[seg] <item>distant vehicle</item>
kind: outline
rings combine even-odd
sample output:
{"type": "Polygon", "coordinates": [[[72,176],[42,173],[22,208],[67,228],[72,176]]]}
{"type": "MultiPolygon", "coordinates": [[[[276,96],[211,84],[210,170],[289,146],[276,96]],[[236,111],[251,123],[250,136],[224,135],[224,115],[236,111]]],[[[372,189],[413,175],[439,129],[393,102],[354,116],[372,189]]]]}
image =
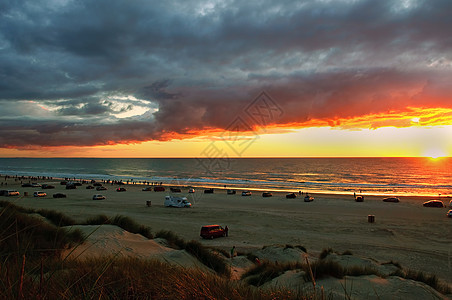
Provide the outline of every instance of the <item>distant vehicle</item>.
{"type": "Polygon", "coordinates": [[[166,189],[162,186],[155,186],[154,189],[155,192],[164,192],[165,190],[166,189]]]}
{"type": "Polygon", "coordinates": [[[48,195],[44,192],[40,191],[35,191],[33,195],[35,197],[44,197],[48,195]]]}
{"type": "Polygon", "coordinates": [[[67,197],[66,194],[62,193],[55,193],[54,195],[53,193],[53,198],[66,198],[67,197]]]}
{"type": "Polygon", "coordinates": [[[356,196],[355,199],[356,202],[364,202],[364,196],[356,196]]]}
{"type": "Polygon", "coordinates": [[[82,186],[82,183],[78,182],[74,182],[73,185],[78,186],[82,186]]]}
{"type": "Polygon", "coordinates": [[[207,226],[202,226],[200,233],[200,236],[205,239],[212,239],[218,237],[224,237],[226,236],[226,232],[224,228],[222,226],[218,225],[205,225],[207,226]]]}
{"type": "Polygon", "coordinates": [[[120,187],[115,190],[118,192],[122,192],[126,191],[126,189],[122,187],[120,187]]]}
{"type": "Polygon", "coordinates": [[[95,200],[102,200],[106,199],[106,197],[102,195],[98,194],[94,194],[92,199],[95,200]]]}
{"type": "Polygon", "coordinates": [[[61,180],[60,185],[66,185],[67,183],[67,181],[62,181],[61,180]]]}
{"type": "Polygon", "coordinates": [[[439,200],[429,200],[431,201],[424,202],[423,205],[425,207],[434,207],[443,208],[444,206],[443,202],[439,200]]]}
{"type": "Polygon", "coordinates": [[[186,208],[192,207],[190,206],[193,205],[189,202],[188,201],[186,197],[180,197],[166,196],[165,198],[164,205],[167,207],[186,208]]]}
{"type": "Polygon", "coordinates": [[[213,194],[214,193],[214,189],[212,188],[208,188],[210,189],[205,189],[204,192],[206,194],[213,194]]]}
{"type": "Polygon", "coordinates": [[[449,210],[446,215],[448,217],[452,218],[452,210],[449,210]]]}
{"type": "Polygon", "coordinates": [[[32,182],[31,187],[42,187],[42,185],[38,183],[33,183],[32,182]]]}
{"type": "Polygon", "coordinates": [[[20,186],[24,187],[32,187],[32,184],[30,183],[25,183],[20,186]]]}
{"type": "Polygon", "coordinates": [[[232,195],[236,194],[236,191],[231,189],[228,189],[227,192],[228,195],[232,195]]]}
{"type": "Polygon", "coordinates": [[[141,190],[144,191],[151,191],[154,189],[150,186],[146,187],[145,187],[141,190]]]}
{"type": "Polygon", "coordinates": [[[5,194],[5,196],[19,196],[20,194],[18,191],[14,190],[7,190],[5,194]]]}
{"type": "Polygon", "coordinates": [[[190,188],[188,191],[188,193],[195,193],[195,189],[194,188],[190,188]]]}
{"type": "Polygon", "coordinates": [[[92,186],[97,186],[95,187],[99,186],[102,186],[102,184],[97,182],[92,184],[94,185],[92,186]]]}
{"type": "Polygon", "coordinates": [[[310,202],[314,201],[314,197],[307,195],[304,197],[304,202],[310,202]]]}
{"type": "Polygon", "coordinates": [[[253,194],[249,191],[243,191],[242,194],[242,196],[250,196],[253,194]]]}
{"type": "Polygon", "coordinates": [[[263,192],[262,195],[262,197],[272,197],[272,193],[270,192],[263,192]]]}
{"type": "Polygon", "coordinates": [[[181,191],[181,189],[179,188],[175,188],[171,187],[170,190],[171,192],[176,193],[180,193],[181,191]]]}
{"type": "Polygon", "coordinates": [[[67,185],[66,183],[66,189],[76,189],[76,185],[68,183],[67,185]]]}
{"type": "Polygon", "coordinates": [[[41,188],[44,189],[54,189],[55,187],[55,186],[48,184],[42,184],[41,188]]]}
{"type": "Polygon", "coordinates": [[[397,203],[401,200],[399,198],[395,197],[387,197],[389,198],[385,198],[381,201],[386,202],[397,203]]]}
{"type": "Polygon", "coordinates": [[[97,186],[96,189],[97,191],[106,190],[107,190],[107,188],[103,186],[97,186]]]}
{"type": "Polygon", "coordinates": [[[94,189],[94,186],[90,185],[86,186],[86,189],[94,189]]]}
{"type": "Polygon", "coordinates": [[[290,199],[295,198],[298,196],[294,193],[290,193],[286,195],[286,198],[290,199]]]}

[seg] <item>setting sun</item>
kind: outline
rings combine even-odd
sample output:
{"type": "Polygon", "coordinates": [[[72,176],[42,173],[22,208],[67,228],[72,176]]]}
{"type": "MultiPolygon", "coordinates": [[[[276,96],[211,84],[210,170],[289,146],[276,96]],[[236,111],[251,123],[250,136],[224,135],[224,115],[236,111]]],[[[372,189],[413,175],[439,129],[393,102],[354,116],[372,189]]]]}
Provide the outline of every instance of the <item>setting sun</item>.
{"type": "Polygon", "coordinates": [[[425,157],[429,157],[430,158],[435,159],[447,156],[446,152],[442,149],[438,148],[429,148],[424,154],[425,157]]]}

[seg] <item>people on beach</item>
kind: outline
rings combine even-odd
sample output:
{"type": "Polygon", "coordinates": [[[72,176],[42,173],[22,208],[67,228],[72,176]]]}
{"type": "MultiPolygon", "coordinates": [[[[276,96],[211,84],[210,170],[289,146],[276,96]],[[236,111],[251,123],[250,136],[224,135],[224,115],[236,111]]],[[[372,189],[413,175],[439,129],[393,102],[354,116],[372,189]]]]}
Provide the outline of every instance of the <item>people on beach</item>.
{"type": "Polygon", "coordinates": [[[226,225],[224,230],[225,232],[225,236],[228,237],[228,231],[229,229],[227,225],[226,225]]]}

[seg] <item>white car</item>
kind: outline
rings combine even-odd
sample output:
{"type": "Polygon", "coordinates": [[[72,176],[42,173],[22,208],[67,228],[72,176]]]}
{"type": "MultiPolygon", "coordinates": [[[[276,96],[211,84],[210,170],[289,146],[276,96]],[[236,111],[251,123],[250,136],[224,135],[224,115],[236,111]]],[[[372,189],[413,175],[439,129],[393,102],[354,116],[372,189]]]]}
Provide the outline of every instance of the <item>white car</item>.
{"type": "Polygon", "coordinates": [[[94,194],[92,199],[95,200],[102,200],[106,199],[106,197],[102,195],[98,194],[94,194]]]}
{"type": "Polygon", "coordinates": [[[448,211],[446,215],[448,217],[452,218],[452,209],[448,211]]]}
{"type": "Polygon", "coordinates": [[[35,197],[44,197],[48,195],[44,192],[40,191],[35,191],[33,195],[35,197]]]}

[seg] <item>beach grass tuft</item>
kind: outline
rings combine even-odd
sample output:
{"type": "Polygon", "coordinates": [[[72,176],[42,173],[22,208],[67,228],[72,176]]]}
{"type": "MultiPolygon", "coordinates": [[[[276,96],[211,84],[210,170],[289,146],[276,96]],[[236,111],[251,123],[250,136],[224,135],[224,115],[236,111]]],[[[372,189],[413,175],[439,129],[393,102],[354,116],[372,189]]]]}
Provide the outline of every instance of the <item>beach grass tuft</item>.
{"type": "Polygon", "coordinates": [[[320,259],[324,259],[330,254],[334,253],[334,252],[332,248],[327,248],[329,249],[323,249],[319,256],[320,259]]]}
{"type": "Polygon", "coordinates": [[[149,239],[154,239],[151,228],[146,226],[141,225],[137,223],[129,217],[120,215],[116,215],[114,218],[110,218],[102,214],[88,219],[83,223],[86,225],[115,225],[129,232],[139,234],[149,239]]]}

